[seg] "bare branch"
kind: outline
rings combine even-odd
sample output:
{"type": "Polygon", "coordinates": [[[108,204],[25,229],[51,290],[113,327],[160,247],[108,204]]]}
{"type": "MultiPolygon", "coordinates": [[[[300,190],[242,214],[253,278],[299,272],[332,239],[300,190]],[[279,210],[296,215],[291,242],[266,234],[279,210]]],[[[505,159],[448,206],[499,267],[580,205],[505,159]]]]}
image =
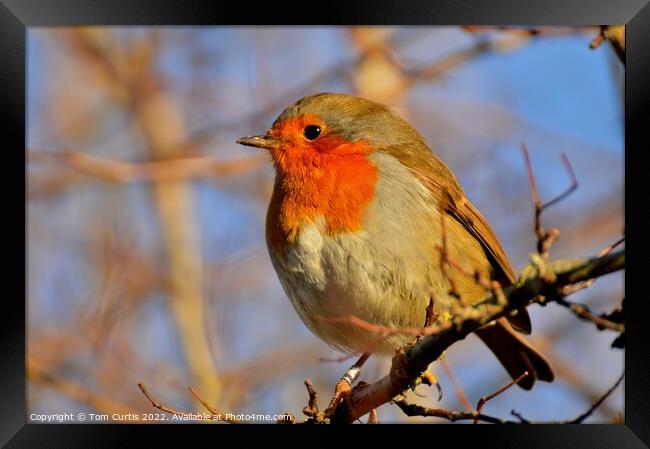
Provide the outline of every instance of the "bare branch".
{"type": "Polygon", "coordinates": [[[141,163],[132,163],[109,159],[69,150],[59,151],[31,150],[27,152],[30,161],[54,161],[62,163],[68,168],[81,174],[114,183],[179,181],[205,177],[229,176],[244,173],[258,168],[268,161],[267,157],[262,154],[230,160],[218,159],[214,157],[203,157],[181,158],[141,163]]]}
{"type": "Polygon", "coordinates": [[[407,402],[404,398],[394,403],[408,416],[415,416],[436,417],[445,419],[451,422],[454,422],[464,420],[477,420],[485,422],[497,424],[514,423],[513,421],[508,421],[498,418],[482,414],[475,411],[467,412],[458,412],[440,408],[431,408],[407,402]]]}
{"type": "Polygon", "coordinates": [[[541,214],[545,209],[567,197],[578,188],[578,182],[567,156],[561,152],[561,158],[571,178],[571,185],[561,194],[545,203],[542,203],[538,193],[535,177],[533,173],[532,166],[529,155],[527,145],[523,143],[522,149],[526,165],[532,200],[535,208],[534,231],[538,238],[537,247],[537,251],[545,261],[548,257],[549,249],[559,236],[559,230],[556,228],[552,228],[548,231],[543,228],[541,224],[541,214]]]}
{"type": "MultiPolygon", "coordinates": [[[[195,414],[191,412],[183,411],[168,407],[158,401],[151,396],[144,384],[138,383],[137,385],[145,397],[151,402],[152,406],[162,411],[173,414],[178,416],[189,417],[193,417],[195,414]]],[[[215,419],[218,417],[214,416],[208,419],[215,419]]]]}
{"type": "MultiPolygon", "coordinates": [[[[530,374],[526,371],[509,383],[495,392],[487,396],[480,398],[476,408],[476,411],[479,416],[483,408],[486,403],[491,400],[498,396],[522,380],[530,374]]],[[[473,423],[477,424],[479,420],[477,416],[473,423]]]]}
{"type": "Polygon", "coordinates": [[[625,375],[624,371],[611,388],[609,388],[599,399],[594,402],[588,410],[574,419],[570,420],[561,421],[539,422],[533,422],[526,419],[519,413],[514,410],[511,411],[511,414],[519,419],[521,423],[527,423],[525,424],[533,423],[540,424],[538,423],[551,424],[580,424],[587,418],[592,415],[597,408],[605,401],[620,384],[623,380],[625,375]]]}
{"type": "Polygon", "coordinates": [[[240,424],[241,422],[233,418],[228,418],[228,414],[223,413],[218,410],[214,407],[209,404],[206,400],[202,398],[194,388],[189,384],[188,389],[193,396],[213,415],[222,417],[221,420],[235,424],[240,424]]]}
{"type": "MultiPolygon", "coordinates": [[[[510,421],[483,414],[481,412],[482,408],[486,402],[501,394],[528,375],[527,371],[518,378],[489,396],[480,399],[476,410],[465,412],[459,412],[438,408],[431,408],[409,403],[404,398],[394,402],[408,416],[416,416],[437,417],[446,419],[452,422],[464,420],[472,420],[475,425],[479,422],[484,422],[496,424],[509,424],[518,423],[515,421],[510,421]]],[[[596,401],[591,406],[586,412],[571,420],[561,421],[532,422],[523,417],[519,412],[512,410],[510,414],[517,418],[519,423],[526,424],[536,423],[541,424],[580,424],[594,412],[611,394],[620,384],[624,377],[624,372],[612,387],[596,401]]]]}
{"type": "Polygon", "coordinates": [[[573,420],[567,423],[576,424],[581,423],[593,413],[612,393],[621,383],[623,380],[625,375],[624,371],[612,387],[599,399],[593,403],[589,410],[584,413],[573,420]]]}
{"type": "Polygon", "coordinates": [[[592,313],[587,306],[580,304],[570,302],[561,297],[557,297],[555,302],[569,309],[578,317],[583,320],[592,322],[601,329],[607,329],[619,332],[625,332],[625,325],[622,323],[617,323],[592,313]]]}

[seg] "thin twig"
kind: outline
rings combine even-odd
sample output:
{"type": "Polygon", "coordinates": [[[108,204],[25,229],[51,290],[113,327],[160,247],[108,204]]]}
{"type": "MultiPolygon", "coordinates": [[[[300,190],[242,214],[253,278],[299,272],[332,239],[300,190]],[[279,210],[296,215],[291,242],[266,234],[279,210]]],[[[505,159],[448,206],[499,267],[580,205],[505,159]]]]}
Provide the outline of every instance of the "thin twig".
{"type": "Polygon", "coordinates": [[[560,157],[564,165],[567,172],[570,176],[571,180],[571,184],[564,192],[560,194],[556,197],[548,201],[542,205],[542,209],[545,209],[558,202],[564,199],[572,193],[578,188],[578,183],[577,178],[568,158],[565,152],[560,153],[560,157]]]}
{"type": "MultiPolygon", "coordinates": [[[[597,279],[595,278],[585,282],[563,287],[561,291],[561,295],[567,296],[576,292],[587,288],[591,286],[597,279]]],[[[620,238],[620,239],[604,248],[598,253],[598,257],[601,257],[610,253],[617,247],[625,241],[625,236],[620,238]]]]}
{"type": "Polygon", "coordinates": [[[515,422],[502,420],[502,419],[478,413],[476,411],[466,412],[458,412],[440,408],[430,408],[416,404],[412,404],[403,399],[395,402],[395,404],[408,416],[415,416],[436,417],[443,418],[451,422],[454,422],[462,420],[477,420],[485,422],[497,424],[513,423],[515,422]]]}
{"type": "MultiPolygon", "coordinates": [[[[489,395],[480,398],[476,408],[476,412],[479,416],[483,408],[486,403],[491,400],[498,396],[522,380],[530,374],[526,371],[509,383],[495,392],[489,395]]],[[[479,420],[476,418],[472,424],[477,424],[479,420]]]]}
{"type": "MultiPolygon", "coordinates": [[[[526,372],[510,383],[496,392],[480,400],[476,410],[468,412],[458,412],[442,409],[431,408],[409,403],[404,398],[394,403],[408,416],[423,416],[444,418],[452,422],[463,420],[472,420],[475,425],[479,421],[497,424],[511,424],[517,422],[506,420],[483,414],[481,412],[482,407],[486,402],[502,393],[516,383],[522,380],[529,373],[526,372]]],[[[612,387],[602,396],[598,400],[594,402],[588,410],[574,419],[565,421],[537,422],[532,422],[522,416],[519,412],[512,410],[511,415],[516,417],[522,424],[538,423],[551,424],[580,424],[596,410],[611,394],[619,385],[622,381],[624,377],[624,372],[612,387]]]]}
{"type": "MultiPolygon", "coordinates": [[[[190,412],[182,411],[169,407],[161,403],[152,397],[143,383],[138,383],[137,385],[145,397],[151,402],[152,406],[162,411],[176,415],[186,417],[191,417],[196,415],[190,412]]],[[[213,415],[208,417],[208,419],[218,419],[218,416],[213,415]]]]}
{"type": "Polygon", "coordinates": [[[597,400],[592,404],[588,410],[574,419],[570,420],[561,421],[539,422],[535,421],[535,422],[527,420],[519,413],[514,410],[511,411],[511,414],[519,419],[521,423],[534,423],[538,424],[542,423],[547,424],[580,424],[587,418],[592,415],[595,410],[603,403],[620,384],[623,380],[625,375],[624,371],[612,387],[611,387],[597,400]]]}
{"type": "Polygon", "coordinates": [[[532,200],[535,208],[534,221],[534,231],[538,239],[537,246],[537,251],[544,259],[548,259],[548,253],[550,248],[559,236],[559,230],[556,228],[552,228],[548,231],[543,228],[541,224],[541,215],[544,210],[554,204],[564,199],[578,188],[578,182],[572,167],[565,153],[561,153],[561,158],[571,179],[571,185],[562,193],[556,197],[544,203],[540,199],[528,151],[527,145],[523,143],[522,149],[526,165],[532,200]]]}
{"type": "Polygon", "coordinates": [[[625,375],[624,371],[612,387],[599,399],[593,403],[589,410],[584,413],[573,420],[568,423],[575,424],[581,423],[595,411],[611,394],[620,384],[623,380],[625,375]]]}
{"type": "Polygon", "coordinates": [[[459,382],[457,378],[450,367],[448,362],[444,358],[440,360],[443,369],[450,380],[452,382],[454,393],[458,399],[465,409],[465,411],[471,411],[472,407],[459,382]]]}
{"type": "Polygon", "coordinates": [[[578,317],[583,320],[592,322],[600,328],[607,329],[618,332],[625,332],[625,325],[622,323],[617,323],[592,313],[587,306],[567,301],[564,298],[558,297],[555,302],[569,309],[578,317]]]}
{"type": "Polygon", "coordinates": [[[242,422],[233,418],[228,418],[229,414],[224,414],[226,413],[221,412],[214,407],[209,404],[206,400],[202,398],[194,388],[190,385],[188,385],[188,389],[195,399],[197,399],[212,415],[222,417],[219,419],[233,424],[239,424],[242,422]]]}
{"type": "Polygon", "coordinates": [[[202,157],[182,158],[150,162],[134,163],[104,158],[84,153],[68,150],[60,151],[38,150],[29,150],[28,155],[30,162],[43,161],[55,161],[63,163],[69,169],[84,175],[115,183],[176,181],[207,177],[229,176],[244,173],[260,167],[269,159],[263,154],[244,157],[231,160],[225,160],[210,156],[202,157]]]}

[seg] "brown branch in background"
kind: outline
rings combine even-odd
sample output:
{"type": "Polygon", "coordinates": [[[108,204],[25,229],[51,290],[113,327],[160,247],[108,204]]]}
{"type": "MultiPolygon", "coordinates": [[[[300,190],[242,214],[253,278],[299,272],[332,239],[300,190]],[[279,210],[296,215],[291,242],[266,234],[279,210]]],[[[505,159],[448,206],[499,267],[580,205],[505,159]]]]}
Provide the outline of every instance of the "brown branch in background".
{"type": "Polygon", "coordinates": [[[126,414],[137,414],[138,410],[128,405],[96,393],[90,390],[82,385],[75,382],[46,372],[32,360],[28,357],[26,373],[27,379],[38,384],[53,388],[77,402],[88,405],[98,412],[112,415],[113,413],[126,414]]]}
{"type": "Polygon", "coordinates": [[[601,316],[598,316],[592,313],[587,306],[580,304],[569,302],[561,297],[555,298],[555,302],[569,309],[578,317],[583,320],[592,322],[601,329],[607,329],[619,332],[625,332],[625,327],[624,323],[617,323],[609,320],[601,316]]]}
{"type": "Polygon", "coordinates": [[[625,64],[625,25],[601,25],[599,34],[590,42],[589,47],[592,49],[597,49],[606,39],[610,43],[615,52],[622,63],[625,64]]]}
{"type": "MultiPolygon", "coordinates": [[[[509,383],[495,392],[489,395],[480,398],[476,408],[476,413],[480,415],[483,408],[486,403],[491,400],[498,396],[522,380],[530,374],[526,371],[509,383]]],[[[479,420],[476,418],[472,424],[477,424],[479,420]]]]}
{"type": "Polygon", "coordinates": [[[466,411],[471,411],[472,407],[459,382],[452,370],[451,367],[445,358],[440,360],[443,369],[448,377],[452,383],[454,393],[465,410],[466,411]]]}
{"type": "Polygon", "coordinates": [[[219,416],[221,420],[234,424],[238,424],[242,423],[238,420],[233,418],[228,418],[229,414],[221,412],[217,409],[209,404],[206,400],[202,398],[194,388],[191,385],[187,388],[197,401],[198,400],[213,416],[219,416]]]}
{"type": "Polygon", "coordinates": [[[436,417],[445,419],[451,422],[454,422],[464,420],[477,420],[490,423],[497,424],[516,423],[513,421],[509,421],[487,415],[477,413],[476,411],[466,412],[460,412],[439,408],[432,408],[410,403],[403,399],[393,402],[408,416],[436,417]]]}
{"type": "Polygon", "coordinates": [[[603,403],[622,382],[625,376],[625,372],[623,372],[612,387],[611,387],[598,399],[592,404],[588,410],[574,419],[562,421],[555,421],[535,422],[527,420],[519,413],[514,410],[511,411],[511,414],[519,419],[521,423],[532,424],[579,424],[583,422],[594,413],[597,408],[603,403]]]}
{"type": "Polygon", "coordinates": [[[571,185],[561,194],[545,203],[542,203],[538,193],[536,182],[529,155],[527,145],[523,143],[522,149],[525,160],[529,181],[531,196],[535,209],[534,230],[538,238],[537,247],[537,252],[541,255],[544,260],[548,260],[548,253],[550,248],[559,236],[559,230],[556,228],[552,228],[548,231],[543,228],[541,224],[541,215],[544,210],[554,204],[562,200],[575,191],[578,186],[578,182],[570,163],[565,153],[561,153],[561,158],[572,181],[571,185]]]}
{"type": "Polygon", "coordinates": [[[556,26],[529,28],[512,26],[475,25],[467,25],[459,27],[467,32],[472,33],[488,32],[497,31],[503,33],[514,35],[534,37],[541,36],[552,36],[561,37],[578,33],[582,33],[593,32],[591,31],[597,28],[593,26],[571,27],[554,27],[556,26]]]}
{"type": "MultiPolygon", "coordinates": [[[[496,424],[510,424],[517,423],[516,421],[510,421],[487,415],[481,413],[482,408],[486,402],[501,394],[528,375],[527,371],[518,378],[489,396],[484,397],[480,399],[476,409],[468,412],[459,412],[438,408],[431,408],[409,403],[404,398],[394,402],[407,416],[437,417],[446,419],[452,422],[463,420],[472,420],[475,425],[479,422],[484,422],[496,424]]],[[[555,421],[533,422],[524,418],[521,414],[514,410],[510,413],[519,420],[518,423],[528,424],[579,424],[592,415],[597,408],[603,403],[620,384],[624,377],[624,372],[617,380],[613,386],[604,394],[592,404],[588,410],[574,419],[563,421],[555,421]]]]}
{"type": "Polygon", "coordinates": [[[593,413],[612,393],[621,383],[626,375],[624,371],[611,388],[599,399],[593,403],[589,410],[584,413],[573,420],[568,422],[572,424],[577,424],[581,423],[593,413]]]}
{"type": "MultiPolygon", "coordinates": [[[[210,415],[203,414],[201,417],[207,419],[228,422],[234,424],[240,424],[241,422],[233,418],[229,418],[227,414],[221,412],[209,404],[200,396],[192,386],[188,386],[188,389],[193,396],[210,412],[210,415]]],[[[194,412],[183,411],[166,406],[154,398],[152,396],[143,383],[138,383],[137,385],[145,397],[151,402],[152,406],[162,411],[176,415],[186,417],[192,419],[196,419],[197,414],[194,412]]]]}
{"type": "Polygon", "coordinates": [[[132,163],[104,158],[70,150],[57,151],[41,150],[28,150],[29,161],[53,161],[63,163],[69,169],[81,174],[110,182],[120,183],[131,182],[159,182],[188,180],[205,177],[231,176],[248,172],[258,168],[268,161],[267,157],[262,154],[230,160],[218,159],[214,157],[203,157],[181,158],[141,163],[132,163]]]}
{"type": "MultiPolygon", "coordinates": [[[[178,410],[167,406],[154,399],[148,391],[144,384],[138,383],[137,385],[145,397],[151,402],[152,406],[162,411],[173,414],[179,416],[188,417],[192,417],[195,413],[178,410]]],[[[213,415],[206,418],[210,419],[217,419],[219,418],[213,415]]]]}

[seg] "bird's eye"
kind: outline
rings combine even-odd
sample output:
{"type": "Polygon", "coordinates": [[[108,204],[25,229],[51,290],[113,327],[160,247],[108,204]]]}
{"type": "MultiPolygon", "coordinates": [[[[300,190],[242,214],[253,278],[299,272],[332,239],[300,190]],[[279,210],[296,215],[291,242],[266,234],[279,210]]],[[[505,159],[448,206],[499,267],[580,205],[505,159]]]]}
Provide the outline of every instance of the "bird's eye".
{"type": "Polygon", "coordinates": [[[303,133],[306,139],[312,141],[319,137],[321,133],[321,129],[319,126],[315,125],[309,125],[304,128],[304,129],[303,133]]]}

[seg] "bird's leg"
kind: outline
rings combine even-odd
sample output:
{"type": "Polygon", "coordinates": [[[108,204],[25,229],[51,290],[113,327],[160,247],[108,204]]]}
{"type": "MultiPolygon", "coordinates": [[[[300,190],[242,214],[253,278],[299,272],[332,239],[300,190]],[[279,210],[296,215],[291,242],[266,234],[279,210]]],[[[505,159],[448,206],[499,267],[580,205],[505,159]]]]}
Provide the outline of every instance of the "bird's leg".
{"type": "Polygon", "coordinates": [[[350,367],[336,385],[334,394],[327,409],[326,409],[324,413],[326,417],[332,416],[338,405],[341,401],[343,399],[350,396],[351,392],[351,387],[360,374],[361,367],[371,355],[370,353],[363,353],[361,357],[350,367]]]}

